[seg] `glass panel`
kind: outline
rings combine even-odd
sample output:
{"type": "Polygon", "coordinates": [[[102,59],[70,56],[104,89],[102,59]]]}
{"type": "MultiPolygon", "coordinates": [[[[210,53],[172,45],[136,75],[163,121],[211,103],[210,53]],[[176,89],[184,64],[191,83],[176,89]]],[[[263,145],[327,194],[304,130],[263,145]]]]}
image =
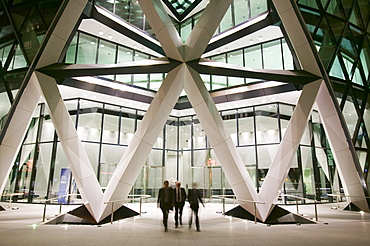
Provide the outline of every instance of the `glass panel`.
{"type": "Polygon", "coordinates": [[[138,2],[139,1],[131,1],[131,5],[130,12],[129,22],[137,27],[142,30],[143,30],[144,26],[144,21],[143,23],[144,17],[144,15],[138,2]]]}
{"type": "Polygon", "coordinates": [[[128,145],[128,144],[131,140],[133,137],[135,130],[136,113],[135,110],[128,109],[124,108],[122,108],[121,117],[120,144],[123,144],[128,145]]]}
{"type": "Polygon", "coordinates": [[[235,145],[237,145],[237,140],[236,115],[236,110],[231,110],[229,111],[223,111],[222,113],[222,117],[224,124],[228,131],[235,145]]]}
{"type": "Polygon", "coordinates": [[[241,85],[245,84],[245,82],[244,78],[230,77],[228,77],[228,87],[237,86],[237,85],[241,85]]]}
{"type": "Polygon", "coordinates": [[[114,44],[110,42],[104,40],[100,40],[99,44],[98,63],[99,64],[115,64],[116,54],[116,44],[114,44]]]}
{"type": "Polygon", "coordinates": [[[152,149],[146,162],[147,165],[150,166],[163,166],[163,150],[152,149]]]}
{"type": "Polygon", "coordinates": [[[336,57],[334,61],[333,65],[330,71],[329,75],[335,77],[343,79],[345,79],[341,66],[339,62],[338,57],[336,57]]]}
{"type": "Polygon", "coordinates": [[[289,48],[285,40],[283,38],[282,43],[283,50],[284,68],[286,70],[292,70],[294,69],[293,58],[289,48]]]}
{"type": "Polygon", "coordinates": [[[209,156],[209,151],[207,150],[198,150],[193,152],[194,163],[193,164],[194,167],[203,167],[207,164],[209,156]]]}
{"type": "Polygon", "coordinates": [[[223,76],[213,75],[211,75],[212,81],[212,90],[216,90],[218,89],[227,87],[227,77],[223,76]]]}
{"type": "Polygon", "coordinates": [[[356,111],[354,104],[350,101],[347,100],[342,111],[343,113],[343,115],[351,137],[353,137],[354,132],[357,122],[358,119],[356,111]]]}
{"type": "Polygon", "coordinates": [[[278,125],[276,107],[275,103],[270,105],[267,105],[255,107],[256,121],[256,130],[257,142],[258,144],[265,143],[279,143],[278,125]]]}
{"type": "MultiPolygon", "coordinates": [[[[53,141],[54,137],[55,129],[52,121],[49,114],[45,114],[43,121],[42,129],[41,134],[41,142],[48,141],[53,141]]],[[[47,109],[44,110],[47,111],[47,109]]]]}
{"type": "Polygon", "coordinates": [[[267,11],[267,1],[265,0],[254,0],[250,1],[251,18],[252,18],[266,11],[267,11]]]}
{"type": "Polygon", "coordinates": [[[251,68],[258,69],[262,69],[262,61],[261,46],[259,45],[251,47],[245,49],[244,56],[245,54],[245,66],[251,68]]]}
{"type": "Polygon", "coordinates": [[[208,91],[211,91],[211,84],[210,80],[211,82],[211,77],[210,75],[200,74],[201,77],[208,91]]]}
{"type": "Polygon", "coordinates": [[[204,132],[204,131],[197,118],[195,117],[194,116],[193,123],[194,121],[193,128],[193,143],[194,149],[206,148],[206,138],[204,132]]]}
{"type": "Polygon", "coordinates": [[[263,61],[264,69],[283,69],[282,58],[282,52],[280,42],[280,40],[275,40],[277,41],[273,41],[266,43],[262,44],[263,50],[263,61]]]}
{"type": "Polygon", "coordinates": [[[88,35],[81,33],[80,34],[78,47],[77,58],[76,64],[95,64],[96,62],[97,47],[98,43],[98,39],[89,35],[88,35]]]}
{"type": "Polygon", "coordinates": [[[220,33],[221,32],[223,32],[233,27],[234,26],[233,22],[231,7],[229,7],[224,16],[219,26],[220,33]]]}
{"type": "Polygon", "coordinates": [[[237,25],[244,22],[248,20],[249,10],[248,6],[247,5],[247,0],[235,0],[233,1],[234,7],[235,25],[237,25]]]}
{"type": "Polygon", "coordinates": [[[0,106],[0,129],[2,129],[3,125],[4,124],[7,117],[7,115],[11,105],[6,92],[2,92],[4,93],[0,93],[0,106]]]}
{"type": "Polygon", "coordinates": [[[69,63],[73,64],[76,63],[76,56],[77,40],[78,35],[76,34],[73,38],[70,44],[66,53],[65,63],[69,63]]]}
{"type": "Polygon", "coordinates": [[[239,109],[238,111],[239,115],[239,120],[238,118],[239,124],[239,134],[238,132],[239,138],[239,145],[250,145],[255,144],[254,125],[254,115],[253,108],[247,108],[243,109],[239,109]]]}
{"type": "Polygon", "coordinates": [[[177,138],[178,134],[177,133],[178,129],[178,125],[177,118],[175,118],[169,117],[166,124],[166,137],[165,135],[166,141],[166,149],[177,150],[177,138]]]}
{"type": "Polygon", "coordinates": [[[289,105],[279,104],[280,122],[281,132],[281,136],[284,136],[285,133],[288,125],[291,118],[292,112],[293,114],[294,107],[289,105]]]}
{"type": "Polygon", "coordinates": [[[102,149],[100,165],[100,177],[99,182],[103,189],[107,186],[110,179],[126,149],[127,148],[122,146],[106,145],[102,145],[102,149]]]}
{"type": "Polygon", "coordinates": [[[116,144],[118,143],[119,119],[120,111],[120,107],[109,105],[105,105],[104,114],[104,120],[103,129],[102,142],[107,143],[112,143],[116,144]]]}
{"type": "Polygon", "coordinates": [[[43,198],[47,196],[47,189],[49,181],[49,177],[50,167],[51,162],[52,148],[53,144],[51,143],[48,143],[44,144],[40,144],[39,147],[40,150],[38,159],[37,164],[37,169],[35,181],[34,192],[34,198],[39,198],[38,200],[33,199],[33,202],[41,202],[40,198],[43,198]]]}
{"type": "Polygon", "coordinates": [[[149,89],[153,90],[158,91],[159,88],[163,81],[163,74],[150,74],[150,80],[149,89]]]}
{"type": "Polygon", "coordinates": [[[135,86],[138,86],[144,88],[148,88],[148,83],[149,81],[148,74],[134,74],[133,79],[134,77],[134,81],[133,82],[135,86]]]}
{"type": "Polygon", "coordinates": [[[243,50],[236,50],[238,51],[234,51],[227,54],[228,63],[238,66],[244,66],[243,57],[243,50]]]}
{"type": "Polygon", "coordinates": [[[191,148],[191,136],[190,138],[191,132],[191,121],[192,123],[191,117],[182,117],[184,118],[180,118],[180,123],[179,144],[179,148],[180,150],[184,149],[187,150],[191,148]]]}
{"type": "Polygon", "coordinates": [[[145,60],[150,58],[149,55],[136,51],[135,50],[134,61],[136,61],[145,60]]]}
{"type": "Polygon", "coordinates": [[[192,20],[190,19],[188,20],[184,21],[186,22],[181,23],[181,38],[184,43],[185,43],[187,39],[191,32],[192,28],[192,20]]]}
{"type": "Polygon", "coordinates": [[[97,103],[85,100],[80,100],[80,107],[77,132],[81,140],[100,141],[101,128],[102,114],[101,115],[102,103],[97,103]]]}
{"type": "Polygon", "coordinates": [[[10,66],[9,65],[9,69],[11,67],[12,68],[7,70],[22,68],[27,67],[27,63],[19,46],[17,46],[14,57],[13,58],[10,66]]]}
{"type": "Polygon", "coordinates": [[[125,47],[119,46],[118,47],[118,54],[117,63],[122,63],[129,62],[133,61],[133,54],[132,50],[125,47]]]}

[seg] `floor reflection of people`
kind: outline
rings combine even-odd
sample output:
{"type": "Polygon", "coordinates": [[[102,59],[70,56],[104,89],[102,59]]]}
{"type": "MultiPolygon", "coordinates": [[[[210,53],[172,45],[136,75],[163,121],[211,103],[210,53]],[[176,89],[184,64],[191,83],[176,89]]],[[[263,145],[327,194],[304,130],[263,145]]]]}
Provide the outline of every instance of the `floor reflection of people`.
{"type": "Polygon", "coordinates": [[[169,211],[173,209],[174,201],[174,193],[171,187],[169,187],[169,183],[166,179],[166,181],[164,181],[164,187],[159,190],[158,198],[157,200],[158,204],[162,211],[163,215],[163,223],[166,233],[168,230],[168,225],[167,227],[168,217],[169,211]]]}
{"type": "Polygon", "coordinates": [[[177,182],[174,190],[175,202],[175,226],[177,229],[179,222],[181,226],[182,224],[182,218],[183,208],[187,197],[186,194],[185,190],[182,186],[181,188],[181,182],[177,182]]]}
{"type": "Polygon", "coordinates": [[[199,233],[200,231],[200,226],[198,213],[199,211],[199,202],[202,203],[202,204],[204,208],[204,205],[200,192],[197,188],[197,184],[193,182],[193,186],[191,190],[189,190],[188,196],[188,200],[190,204],[190,209],[191,207],[192,212],[189,219],[189,228],[191,228],[192,224],[192,220],[194,214],[195,220],[196,228],[199,233]]]}

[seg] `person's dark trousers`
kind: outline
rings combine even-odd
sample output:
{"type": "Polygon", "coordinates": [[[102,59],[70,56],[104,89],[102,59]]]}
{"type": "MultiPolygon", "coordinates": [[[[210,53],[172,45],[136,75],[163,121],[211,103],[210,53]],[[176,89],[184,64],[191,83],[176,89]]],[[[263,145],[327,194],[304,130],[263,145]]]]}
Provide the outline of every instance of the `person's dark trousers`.
{"type": "Polygon", "coordinates": [[[198,214],[199,208],[199,204],[194,204],[190,206],[192,210],[192,215],[190,217],[189,224],[189,228],[191,228],[192,222],[193,213],[195,217],[195,222],[197,231],[200,231],[199,219],[198,214]]]}
{"type": "Polygon", "coordinates": [[[168,223],[169,208],[168,210],[169,205],[163,205],[165,206],[161,206],[161,208],[163,215],[163,224],[166,230],[167,230],[167,223],[168,225],[167,221],[168,223]]]}
{"type": "Polygon", "coordinates": [[[185,202],[175,202],[175,226],[177,227],[180,222],[180,225],[182,225],[182,215],[183,209],[185,202]]]}

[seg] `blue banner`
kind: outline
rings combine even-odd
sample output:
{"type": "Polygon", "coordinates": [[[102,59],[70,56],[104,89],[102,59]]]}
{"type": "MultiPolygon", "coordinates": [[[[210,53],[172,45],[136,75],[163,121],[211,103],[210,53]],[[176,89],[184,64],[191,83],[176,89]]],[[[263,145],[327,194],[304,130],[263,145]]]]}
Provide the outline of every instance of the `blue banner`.
{"type": "MultiPolygon", "coordinates": [[[[60,177],[60,181],[58,197],[63,196],[68,194],[69,185],[69,181],[71,172],[69,168],[62,168],[61,170],[60,177]]],[[[61,204],[66,204],[68,200],[68,197],[63,197],[58,199],[58,203],[61,204]]]]}

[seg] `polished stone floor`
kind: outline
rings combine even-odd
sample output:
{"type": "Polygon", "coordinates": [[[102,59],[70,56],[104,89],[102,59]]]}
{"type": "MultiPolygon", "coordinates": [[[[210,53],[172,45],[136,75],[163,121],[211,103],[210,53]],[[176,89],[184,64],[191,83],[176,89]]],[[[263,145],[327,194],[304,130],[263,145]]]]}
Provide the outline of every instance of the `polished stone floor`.
{"type": "MultiPolygon", "coordinates": [[[[318,206],[318,224],[292,225],[267,225],[221,215],[222,205],[219,203],[207,203],[205,207],[200,209],[201,233],[193,229],[189,230],[187,223],[189,212],[188,204],[184,210],[184,225],[175,229],[173,215],[170,213],[169,232],[164,232],[161,220],[162,215],[155,203],[143,203],[143,215],[121,220],[113,223],[100,226],[74,225],[45,225],[42,220],[44,206],[32,204],[13,204],[9,207],[7,203],[0,203],[7,211],[0,211],[0,245],[87,245],[107,245],[111,246],[120,245],[151,246],[162,245],[175,246],[182,245],[186,246],[227,245],[342,245],[370,245],[370,213],[351,212],[333,208],[337,204],[322,204],[318,206]]],[[[308,218],[314,218],[314,205],[301,205],[298,211],[308,218]]],[[[47,218],[53,217],[59,212],[59,206],[53,205],[47,205],[47,218]]],[[[139,212],[139,205],[136,203],[126,205],[139,212]]],[[[66,212],[75,207],[72,206],[64,206],[61,212],[66,212]]],[[[289,210],[296,213],[296,206],[283,206],[289,210]]],[[[231,209],[234,204],[227,204],[225,209],[231,209]]]]}

